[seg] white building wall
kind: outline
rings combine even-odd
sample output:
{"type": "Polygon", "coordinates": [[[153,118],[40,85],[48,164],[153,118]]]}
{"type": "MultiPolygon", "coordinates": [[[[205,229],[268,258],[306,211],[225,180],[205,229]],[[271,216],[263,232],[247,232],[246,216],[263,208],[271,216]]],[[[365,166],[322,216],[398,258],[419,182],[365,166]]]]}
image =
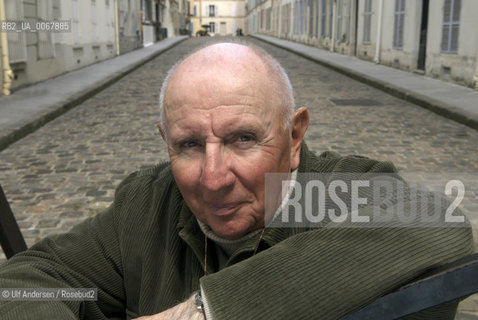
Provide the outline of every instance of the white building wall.
{"type": "Polygon", "coordinates": [[[367,60],[373,60],[375,53],[377,42],[378,27],[379,7],[379,0],[372,0],[371,4],[370,27],[370,43],[364,43],[364,24],[365,1],[360,1],[359,5],[358,24],[357,55],[361,58],[367,60]]]}
{"type": "Polygon", "coordinates": [[[386,65],[408,70],[415,70],[418,57],[419,41],[421,17],[421,1],[409,0],[405,0],[405,7],[404,28],[403,35],[403,49],[395,49],[393,46],[395,19],[395,1],[384,1],[383,16],[383,23],[381,44],[381,63],[386,65]]]}
{"type": "Polygon", "coordinates": [[[172,12],[171,11],[171,4],[169,0],[165,0],[167,1],[164,1],[164,5],[162,13],[163,13],[162,19],[162,28],[166,28],[168,37],[173,37],[177,34],[175,34],[175,29],[172,12]]]}
{"type": "Polygon", "coordinates": [[[478,38],[477,34],[478,28],[478,1],[474,0],[461,0],[460,25],[458,44],[458,52],[454,54],[441,53],[442,28],[444,7],[444,0],[434,0],[437,2],[434,6],[430,6],[429,25],[429,29],[437,31],[428,33],[427,50],[426,73],[432,76],[445,80],[452,81],[478,88],[478,72],[477,68],[478,46],[478,38]]]}
{"type": "MultiPolygon", "coordinates": [[[[142,46],[141,37],[140,0],[118,0],[119,36],[120,54],[125,53],[133,50],[142,46]]],[[[92,0],[85,0],[86,2],[92,0]]],[[[115,0],[108,0],[112,2],[115,0]]],[[[103,1],[101,0],[95,0],[98,1],[103,1]]]]}
{"type": "Polygon", "coordinates": [[[70,33],[64,34],[59,34],[62,38],[62,44],[64,55],[66,71],[70,71],[84,66],[93,63],[116,56],[115,55],[115,41],[114,18],[114,4],[113,0],[106,1],[85,1],[77,0],[77,5],[72,1],[63,1],[61,9],[62,19],[71,20],[78,19],[77,26],[72,25],[72,28],[78,28],[70,33]]]}
{"type": "MultiPolygon", "coordinates": [[[[26,32],[10,36],[9,41],[12,42],[11,65],[15,75],[15,79],[12,84],[12,89],[45,80],[69,71],[116,56],[115,41],[115,24],[114,0],[7,0],[9,14],[7,18],[14,20],[71,20],[72,31],[68,33],[26,32]],[[22,46],[16,46],[19,42],[22,46]]],[[[120,44],[121,52],[126,52],[141,46],[140,39],[140,0],[118,0],[120,12],[120,44]]]]}
{"type": "MultiPolygon", "coordinates": [[[[326,2],[325,29],[325,36],[317,36],[316,26],[320,23],[319,34],[322,34],[322,2],[298,0],[247,0],[248,10],[245,18],[249,33],[262,33],[303,43],[348,55],[356,55],[362,59],[378,61],[385,65],[410,71],[417,71],[420,51],[420,39],[423,4],[423,0],[405,0],[405,9],[403,25],[403,42],[401,47],[394,46],[395,18],[396,0],[383,0],[382,24],[379,31],[379,9],[381,0],[372,0],[371,6],[370,41],[364,44],[364,12],[366,0],[359,0],[357,9],[355,0],[337,0],[326,2]],[[279,12],[280,20],[278,24],[271,23],[271,28],[264,27],[264,21],[270,13],[279,12]],[[334,3],[335,11],[332,29],[330,23],[330,3],[334,3]],[[283,15],[287,5],[291,5],[289,15],[283,15]],[[342,18],[338,19],[339,8],[341,8],[342,18]],[[319,18],[317,22],[317,5],[319,5],[319,18]],[[333,32],[332,39],[328,36],[331,28],[333,32]],[[289,25],[288,31],[284,26],[289,25]],[[357,25],[354,21],[358,17],[357,25]],[[382,35],[377,39],[378,34],[382,35]]],[[[441,49],[443,17],[445,0],[429,0],[425,73],[427,75],[477,88],[478,84],[478,38],[476,34],[478,27],[478,0],[461,0],[460,23],[458,50],[453,53],[443,53],[441,49]]]]}
{"type": "Polygon", "coordinates": [[[197,8],[197,17],[193,18],[194,28],[194,34],[202,28],[199,22],[199,14],[202,14],[201,25],[208,25],[211,23],[215,23],[215,32],[209,30],[209,34],[213,36],[218,35],[236,35],[237,29],[242,29],[243,33],[245,32],[244,20],[246,4],[244,1],[232,0],[218,0],[214,1],[195,1],[194,4],[197,8]],[[210,16],[210,6],[214,6],[214,16],[210,16]],[[202,8],[199,8],[200,4],[202,8]]]}

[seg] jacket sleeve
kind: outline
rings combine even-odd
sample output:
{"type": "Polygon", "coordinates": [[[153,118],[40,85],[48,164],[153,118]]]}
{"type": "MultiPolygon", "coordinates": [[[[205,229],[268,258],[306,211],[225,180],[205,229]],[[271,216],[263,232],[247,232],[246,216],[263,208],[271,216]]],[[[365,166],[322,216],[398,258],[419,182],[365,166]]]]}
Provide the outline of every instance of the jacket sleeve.
{"type": "Polygon", "coordinates": [[[370,303],[382,295],[394,290],[400,285],[410,281],[428,269],[454,260],[471,252],[471,233],[469,229],[446,228],[441,230],[436,229],[397,228],[381,229],[365,228],[358,229],[344,228],[328,229],[324,228],[293,236],[251,258],[234,265],[201,279],[201,286],[215,319],[337,319],[370,303]]]}
{"type": "MultiPolygon", "coordinates": [[[[296,234],[261,252],[254,256],[201,279],[201,288],[214,319],[338,319],[365,306],[379,297],[392,291],[430,269],[452,261],[471,253],[473,249],[471,228],[468,223],[452,227],[444,225],[403,224],[395,220],[374,227],[330,224],[324,227],[296,234]]],[[[361,208],[360,216],[372,215],[372,207],[361,208]]],[[[381,172],[385,167],[377,163],[370,171],[381,172]]],[[[456,308],[456,304],[448,306],[456,308]]]]}
{"type": "Polygon", "coordinates": [[[105,211],[92,218],[88,219],[76,226],[69,232],[65,234],[50,236],[42,240],[24,252],[16,255],[0,266],[0,288],[98,288],[98,301],[0,301],[0,312],[2,319],[58,319],[59,314],[64,319],[105,319],[124,318],[125,308],[124,304],[125,298],[122,277],[123,272],[117,232],[117,212],[121,206],[124,196],[124,191],[132,176],[123,182],[117,190],[114,203],[105,211]]]}

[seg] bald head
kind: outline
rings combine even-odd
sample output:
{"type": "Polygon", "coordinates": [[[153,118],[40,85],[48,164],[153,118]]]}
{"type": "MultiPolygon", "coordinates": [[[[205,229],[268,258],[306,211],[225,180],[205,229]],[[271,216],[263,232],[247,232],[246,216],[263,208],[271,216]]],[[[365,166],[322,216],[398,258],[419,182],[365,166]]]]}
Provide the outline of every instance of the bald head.
{"type": "Polygon", "coordinates": [[[219,43],[205,47],[194,52],[171,68],[162,85],[160,96],[160,119],[163,129],[167,128],[167,118],[168,109],[174,106],[179,94],[190,91],[192,87],[196,89],[194,94],[206,100],[225,91],[232,91],[242,88],[245,96],[249,94],[267,96],[273,112],[277,112],[283,119],[284,127],[288,126],[295,107],[294,102],[292,87],[286,73],[277,61],[263,50],[257,47],[233,43],[219,43]],[[208,84],[206,86],[197,86],[198,83],[208,84]]]}

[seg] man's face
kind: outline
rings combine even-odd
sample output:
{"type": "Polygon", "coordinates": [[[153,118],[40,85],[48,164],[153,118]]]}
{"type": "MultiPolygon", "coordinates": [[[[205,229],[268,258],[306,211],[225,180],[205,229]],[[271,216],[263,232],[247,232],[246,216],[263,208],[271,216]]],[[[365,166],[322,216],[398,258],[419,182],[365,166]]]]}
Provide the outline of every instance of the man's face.
{"type": "Polygon", "coordinates": [[[236,239],[264,225],[264,192],[265,172],[289,172],[291,168],[291,143],[290,130],[283,128],[283,119],[262,62],[258,62],[249,57],[242,66],[239,61],[230,66],[225,62],[204,67],[193,60],[187,60],[177,69],[170,82],[165,99],[166,111],[166,131],[172,171],[177,184],[188,206],[196,217],[211,228],[216,235],[228,239],[236,239]]]}

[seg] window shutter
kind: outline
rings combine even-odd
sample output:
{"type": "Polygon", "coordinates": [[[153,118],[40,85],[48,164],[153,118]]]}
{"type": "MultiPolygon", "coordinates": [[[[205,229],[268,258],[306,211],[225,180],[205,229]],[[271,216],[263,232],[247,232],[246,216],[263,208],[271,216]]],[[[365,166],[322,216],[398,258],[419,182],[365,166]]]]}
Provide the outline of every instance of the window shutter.
{"type": "Polygon", "coordinates": [[[455,22],[460,21],[460,16],[461,4],[461,0],[454,0],[453,18],[454,23],[455,22]]]}
{"type": "MultiPolygon", "coordinates": [[[[38,32],[38,58],[43,59],[54,58],[55,54],[53,43],[52,34],[51,32],[38,32]]],[[[38,2],[37,11],[37,15],[40,20],[52,20],[53,13],[52,12],[52,4],[51,0],[44,0],[38,2]]]]}
{"type": "Polygon", "coordinates": [[[363,43],[366,44],[370,44],[371,24],[371,13],[372,15],[371,8],[371,0],[366,0],[365,4],[364,15],[364,26],[363,43]]]}
{"type": "Polygon", "coordinates": [[[342,9],[343,5],[342,0],[338,0],[337,3],[337,17],[336,36],[336,41],[340,41],[342,36],[342,9]]]}
{"type": "Polygon", "coordinates": [[[459,29],[459,25],[454,25],[450,28],[452,28],[451,32],[450,47],[450,52],[457,52],[458,48],[459,29]]]}
{"type": "MultiPolygon", "coordinates": [[[[18,33],[14,32],[8,32],[7,35],[8,47],[10,62],[18,62],[27,61],[26,46],[26,32],[22,32],[18,33]]],[[[24,18],[23,9],[23,3],[19,0],[11,0],[5,2],[5,14],[7,20],[20,20],[24,18]]]]}
{"type": "Polygon", "coordinates": [[[449,33],[450,29],[449,30],[449,25],[443,25],[442,32],[442,39],[441,48],[443,52],[448,52],[449,37],[449,33]]]}
{"type": "Polygon", "coordinates": [[[405,0],[396,0],[395,6],[395,10],[394,33],[393,45],[394,49],[401,50],[403,47],[404,22],[405,14],[405,0]]]}
{"type": "Polygon", "coordinates": [[[442,30],[442,39],[441,48],[442,52],[449,53],[456,53],[458,49],[458,45],[459,33],[460,22],[461,0],[445,0],[442,30]]]}

